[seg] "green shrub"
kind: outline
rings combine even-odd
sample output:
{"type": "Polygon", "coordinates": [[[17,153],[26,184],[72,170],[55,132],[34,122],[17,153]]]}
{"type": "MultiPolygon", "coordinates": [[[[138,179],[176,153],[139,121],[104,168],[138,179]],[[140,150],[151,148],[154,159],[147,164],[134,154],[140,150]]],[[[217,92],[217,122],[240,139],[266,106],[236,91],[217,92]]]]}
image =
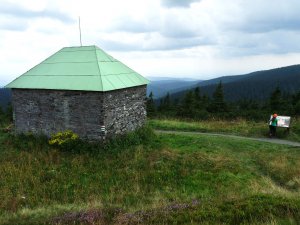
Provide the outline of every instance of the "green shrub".
{"type": "Polygon", "coordinates": [[[79,136],[70,130],[67,130],[63,132],[59,132],[51,136],[50,140],[48,142],[50,145],[58,147],[59,149],[68,151],[73,149],[75,147],[79,140],[79,136]]]}

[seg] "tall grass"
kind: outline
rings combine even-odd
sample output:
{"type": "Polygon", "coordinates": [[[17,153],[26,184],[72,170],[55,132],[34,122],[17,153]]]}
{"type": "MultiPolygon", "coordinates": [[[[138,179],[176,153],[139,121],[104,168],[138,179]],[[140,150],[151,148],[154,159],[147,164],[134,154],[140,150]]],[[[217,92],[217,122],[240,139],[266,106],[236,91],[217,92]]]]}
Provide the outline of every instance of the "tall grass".
{"type": "Polygon", "coordinates": [[[105,145],[80,143],[71,151],[62,151],[48,145],[44,137],[23,136],[15,137],[0,131],[0,224],[105,224],[241,224],[255,224],[290,222],[296,224],[300,219],[300,190],[299,177],[300,153],[299,148],[218,137],[200,137],[193,135],[155,135],[151,129],[144,128],[126,136],[112,140],[105,145]]]}

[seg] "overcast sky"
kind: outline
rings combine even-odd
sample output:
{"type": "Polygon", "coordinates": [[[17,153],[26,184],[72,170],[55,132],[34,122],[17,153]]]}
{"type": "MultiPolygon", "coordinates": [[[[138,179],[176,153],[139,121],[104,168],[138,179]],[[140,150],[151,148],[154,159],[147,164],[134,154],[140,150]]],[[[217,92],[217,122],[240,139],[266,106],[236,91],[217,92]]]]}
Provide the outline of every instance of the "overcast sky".
{"type": "Polygon", "coordinates": [[[148,0],[50,0],[0,0],[0,85],[3,85],[20,75],[63,47],[79,45],[78,16],[81,16],[82,37],[83,45],[96,45],[138,72],[145,76],[186,77],[201,79],[208,79],[219,76],[226,75],[242,74],[258,70],[280,67],[300,63],[300,0],[148,0]]]}

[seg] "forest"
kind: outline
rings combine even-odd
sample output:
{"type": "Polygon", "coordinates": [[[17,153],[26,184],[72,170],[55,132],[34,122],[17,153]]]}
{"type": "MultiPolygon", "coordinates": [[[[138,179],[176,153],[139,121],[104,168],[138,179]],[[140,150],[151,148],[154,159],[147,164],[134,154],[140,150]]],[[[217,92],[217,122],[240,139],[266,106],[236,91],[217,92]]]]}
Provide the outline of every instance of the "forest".
{"type": "Polygon", "coordinates": [[[201,91],[201,87],[197,87],[186,92],[182,96],[175,98],[168,93],[166,96],[156,101],[152,98],[156,93],[151,92],[147,99],[147,111],[149,117],[186,118],[185,119],[203,120],[208,119],[225,119],[242,118],[250,120],[267,120],[270,114],[275,113],[281,115],[296,116],[300,116],[300,90],[294,93],[283,92],[279,86],[275,87],[268,98],[264,99],[243,98],[236,100],[227,100],[223,97],[226,95],[222,81],[221,80],[210,97],[201,91]]]}

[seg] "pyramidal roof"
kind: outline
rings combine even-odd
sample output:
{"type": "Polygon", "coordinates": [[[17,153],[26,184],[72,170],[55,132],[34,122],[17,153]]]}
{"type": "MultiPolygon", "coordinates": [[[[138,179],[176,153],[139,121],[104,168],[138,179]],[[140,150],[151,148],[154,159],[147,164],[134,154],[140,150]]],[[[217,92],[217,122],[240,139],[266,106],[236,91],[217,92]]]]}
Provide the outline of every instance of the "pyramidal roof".
{"type": "Polygon", "coordinates": [[[97,91],[108,91],[149,84],[148,80],[119,61],[115,59],[96,46],[83,46],[79,47],[66,47],[57,52],[10,83],[5,88],[45,89],[70,90],[97,91]]]}

